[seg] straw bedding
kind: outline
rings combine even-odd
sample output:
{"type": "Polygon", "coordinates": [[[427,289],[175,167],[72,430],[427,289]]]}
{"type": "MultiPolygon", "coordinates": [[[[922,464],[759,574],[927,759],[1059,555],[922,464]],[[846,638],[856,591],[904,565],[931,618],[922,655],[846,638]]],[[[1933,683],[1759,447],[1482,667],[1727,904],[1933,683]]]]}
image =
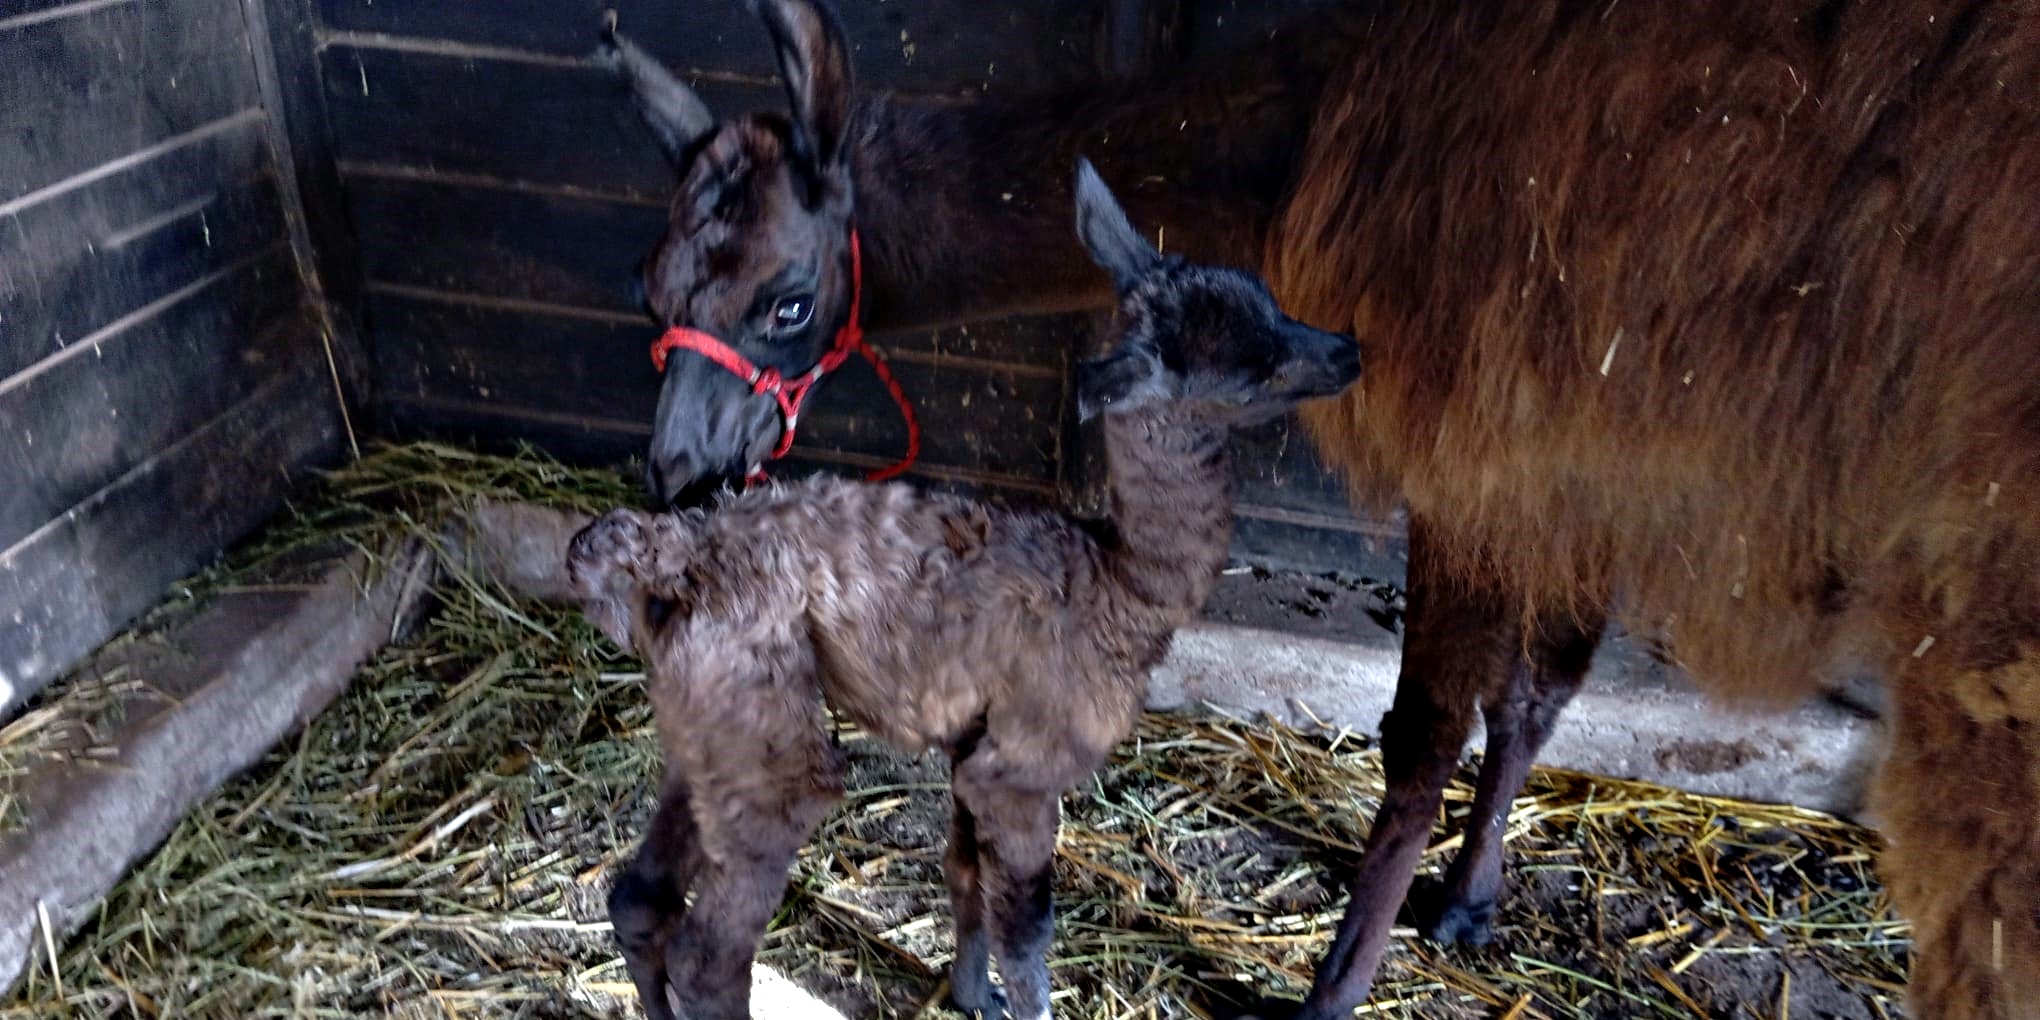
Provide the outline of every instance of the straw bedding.
{"type": "MultiPolygon", "coordinates": [[[[332,709],[194,812],[51,963],[45,958],[0,1009],[0,1017],[605,1017],[638,1015],[603,915],[604,891],[647,815],[657,763],[638,667],[567,610],[519,603],[467,577],[446,580],[437,610],[415,635],[385,650],[332,709]]],[[[1511,814],[1510,892],[1491,948],[1440,950],[1400,930],[1367,1017],[1898,1017],[1908,941],[1873,876],[1874,837],[1864,829],[1812,812],[1720,800],[1592,776],[1540,769],[1511,814]]],[[[1059,1015],[1092,1018],[1209,1016],[1241,987],[1300,996],[1339,916],[1338,876],[1350,865],[1383,788],[1377,752],[1365,737],[1199,717],[1150,717],[1096,780],[1066,799],[1057,873],[1058,937],[1052,952],[1059,1015]]],[[[760,958],[852,1017],[938,1016],[950,938],[939,867],[948,800],[942,762],[902,758],[846,727],[840,735],[853,761],[852,794],[802,856],[760,958]]],[[[529,499],[593,511],[637,498],[625,475],[567,469],[531,453],[502,458],[423,443],[381,450],[328,479],[314,496],[165,611],[188,612],[209,591],[286,574],[308,549],[375,548],[390,534],[438,535],[441,522],[474,498],[529,499]]],[[[91,754],[90,700],[147,678],[83,676],[44,706],[75,698],[85,711],[31,713],[0,731],[0,825],[9,777],[43,756],[91,754]]],[[[1442,830],[1424,865],[1435,870],[1458,843],[1442,830]]],[[[1448,813],[1471,803],[1470,772],[1448,793],[1448,813]]]]}

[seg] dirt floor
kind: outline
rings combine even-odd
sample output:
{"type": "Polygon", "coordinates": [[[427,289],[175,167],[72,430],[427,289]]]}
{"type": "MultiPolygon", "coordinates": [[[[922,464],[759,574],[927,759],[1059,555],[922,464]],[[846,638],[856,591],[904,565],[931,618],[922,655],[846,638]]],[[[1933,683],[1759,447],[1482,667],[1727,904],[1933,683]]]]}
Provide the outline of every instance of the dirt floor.
{"type": "MultiPolygon", "coordinates": [[[[0,1017],[605,1017],[638,1015],[603,915],[603,894],[646,817],[656,764],[639,673],[571,612],[514,602],[477,587],[451,583],[422,632],[385,652],[330,711],[188,817],[157,855],[119,887],[90,926],[0,1005],[0,1017]]],[[[1365,1017],[1898,1017],[1908,944],[1872,876],[1870,833],[1824,816],[1544,770],[1513,809],[1508,896],[1493,945],[1480,950],[1433,948],[1402,928],[1365,1017]]],[[[1349,868],[1382,789],[1378,755],[1362,736],[1184,717],[1153,717],[1094,782],[1066,797],[1057,875],[1057,1015],[1076,1017],[1214,1016],[1239,988],[1298,997],[1344,900],[1331,881],[1349,868]]],[[[938,1016],[950,938],[939,867],[948,803],[943,762],[906,759],[848,730],[852,793],[800,860],[761,957],[853,1018],[938,1016]]],[[[384,513],[395,467],[376,477],[337,480],[332,499],[384,513]]],[[[555,493],[551,484],[430,480],[433,497],[555,493]]],[[[1362,585],[1329,600],[1388,614],[1395,598],[1362,585]]],[[[1444,826],[1423,866],[1434,874],[1458,843],[1444,826]]],[[[324,527],[349,516],[313,505],[300,520],[324,527]]],[[[1448,816],[1470,801],[1469,772],[1452,792],[1448,816]]]]}

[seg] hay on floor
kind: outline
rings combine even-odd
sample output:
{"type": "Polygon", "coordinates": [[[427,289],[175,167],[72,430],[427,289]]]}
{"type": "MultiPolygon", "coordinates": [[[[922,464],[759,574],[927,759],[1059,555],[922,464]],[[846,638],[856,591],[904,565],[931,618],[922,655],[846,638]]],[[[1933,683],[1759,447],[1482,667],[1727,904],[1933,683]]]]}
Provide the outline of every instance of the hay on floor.
{"type": "MultiPolygon", "coordinates": [[[[569,610],[525,604],[458,577],[441,592],[442,607],[412,639],[386,649],[332,709],[194,812],[51,963],[43,959],[0,1010],[0,1017],[605,1017],[638,1015],[605,920],[602,897],[647,815],[657,761],[638,669],[569,610]]],[[[1401,928],[1365,1017],[1897,1017],[1908,941],[1871,874],[1872,835],[1813,812],[1733,802],[1555,770],[1539,770],[1511,812],[1510,880],[1493,947],[1474,950],[1432,948],[1401,928]]],[[[1378,754],[1362,737],[1208,718],[1152,717],[1093,782],[1066,798],[1057,872],[1058,929],[1052,957],[1061,1017],[1200,1017],[1238,988],[1300,996],[1343,905],[1333,880],[1350,866],[1383,787],[1378,754]]],[[[942,762],[908,760],[844,727],[853,792],[802,855],[761,957],[852,1017],[938,1016],[951,940],[939,864],[948,803],[942,762]]],[[[473,498],[546,500],[590,511],[634,499],[633,485],[615,473],[570,471],[530,454],[505,459],[419,444],[383,450],[330,479],[319,496],[198,585],[230,585],[273,574],[305,549],[345,542],[370,547],[394,530],[434,535],[445,516],[473,498]]],[[[0,733],[0,778],[51,745],[20,720],[0,733]]],[[[1458,844],[1441,832],[1424,863],[1435,870],[1458,844]]],[[[1463,773],[1446,810],[1462,813],[1472,796],[1463,773]]],[[[69,735],[63,753],[89,753],[90,736],[69,735]]]]}

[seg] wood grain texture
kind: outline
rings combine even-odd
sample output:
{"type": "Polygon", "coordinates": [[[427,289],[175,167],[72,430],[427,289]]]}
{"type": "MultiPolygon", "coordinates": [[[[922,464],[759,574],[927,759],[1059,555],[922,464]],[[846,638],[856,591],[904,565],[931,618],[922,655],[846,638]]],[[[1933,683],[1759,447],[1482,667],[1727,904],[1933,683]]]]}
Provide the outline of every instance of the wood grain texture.
{"type": "MultiPolygon", "coordinates": [[[[165,595],[165,585],[194,571],[272,514],[304,468],[330,463],[341,452],[341,431],[324,366],[307,355],[202,427],[147,459],[0,554],[0,714],[10,711],[73,662],[165,595]]],[[[303,341],[291,348],[310,351],[303,341]]]]}
{"type": "Polygon", "coordinates": [[[84,8],[77,13],[0,29],[0,136],[13,140],[0,148],[0,203],[7,203],[100,165],[258,105],[259,97],[237,0],[191,0],[179,3],[136,3],[84,8]]]}

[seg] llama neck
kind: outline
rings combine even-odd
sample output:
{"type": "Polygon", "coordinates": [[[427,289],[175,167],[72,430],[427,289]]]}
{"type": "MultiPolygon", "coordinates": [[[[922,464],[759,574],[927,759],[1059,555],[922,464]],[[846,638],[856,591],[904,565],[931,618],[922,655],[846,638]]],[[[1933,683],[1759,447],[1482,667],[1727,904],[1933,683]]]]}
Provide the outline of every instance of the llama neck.
{"type": "Polygon", "coordinates": [[[1259,264],[1263,240],[1290,184],[1317,96],[1337,48],[1297,29],[1223,66],[1154,83],[1111,85],[1040,96],[937,105],[880,98],[861,106],[851,134],[859,224],[867,257],[867,322],[880,329],[938,326],[987,315],[1076,311],[1109,305],[1108,280],[1086,257],[1075,235],[1071,192],[1076,157],[1089,156],[1142,229],[1156,231],[1165,249],[1197,260],[1250,267],[1259,264]]]}
{"type": "Polygon", "coordinates": [[[1107,551],[1108,570],[1136,601],[1165,612],[1176,626],[1200,609],[1211,593],[1228,554],[1232,530],[1232,506],[1224,429],[1192,419],[1178,408],[1107,414],[1104,431],[1110,474],[1110,515],[1117,536],[1107,551]]]}

